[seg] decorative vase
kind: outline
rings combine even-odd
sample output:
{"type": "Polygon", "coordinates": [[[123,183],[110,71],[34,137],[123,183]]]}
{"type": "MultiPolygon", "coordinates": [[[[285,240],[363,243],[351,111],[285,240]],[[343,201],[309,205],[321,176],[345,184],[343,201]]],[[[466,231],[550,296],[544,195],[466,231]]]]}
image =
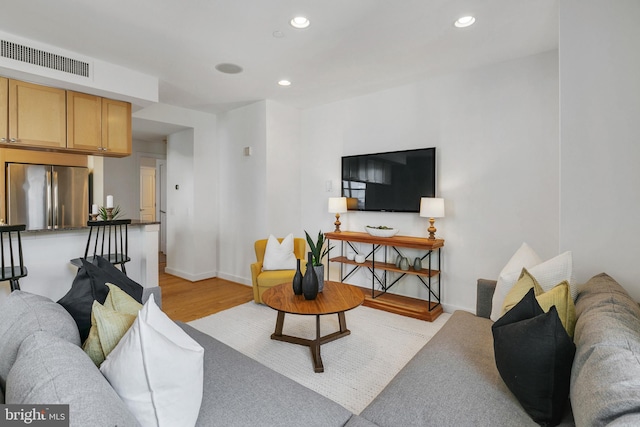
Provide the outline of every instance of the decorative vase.
{"type": "Polygon", "coordinates": [[[312,300],[316,298],[318,291],[318,279],[313,266],[312,252],[308,252],[308,258],[307,267],[304,275],[302,281],[302,290],[305,300],[312,300]]]}
{"type": "Polygon", "coordinates": [[[321,266],[315,266],[313,267],[315,271],[317,277],[318,283],[318,292],[322,292],[323,291],[324,283],[324,265],[319,265],[321,266]]]}
{"type": "Polygon", "coordinates": [[[417,257],[416,257],[414,261],[414,262],[413,266],[416,271],[418,271],[422,269],[422,262],[421,258],[417,257]]]}
{"type": "Polygon", "coordinates": [[[302,283],[303,277],[300,268],[300,259],[296,259],[297,263],[297,266],[296,271],[294,275],[292,284],[293,288],[293,291],[295,295],[301,295],[302,293],[302,283]]]}
{"type": "Polygon", "coordinates": [[[407,258],[405,257],[404,256],[400,262],[400,264],[399,268],[404,271],[410,270],[409,269],[409,263],[407,258]]]}
{"type": "Polygon", "coordinates": [[[397,255],[395,264],[397,268],[400,268],[400,265],[403,258],[402,255],[397,255]]]}

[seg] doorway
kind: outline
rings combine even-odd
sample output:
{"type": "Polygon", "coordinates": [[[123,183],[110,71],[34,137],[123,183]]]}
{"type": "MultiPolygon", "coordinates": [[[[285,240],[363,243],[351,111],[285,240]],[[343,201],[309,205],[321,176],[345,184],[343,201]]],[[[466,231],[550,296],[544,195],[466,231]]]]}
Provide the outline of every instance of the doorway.
{"type": "Polygon", "coordinates": [[[154,222],[156,221],[156,169],[152,167],[142,166],[140,168],[140,220],[154,222]]]}

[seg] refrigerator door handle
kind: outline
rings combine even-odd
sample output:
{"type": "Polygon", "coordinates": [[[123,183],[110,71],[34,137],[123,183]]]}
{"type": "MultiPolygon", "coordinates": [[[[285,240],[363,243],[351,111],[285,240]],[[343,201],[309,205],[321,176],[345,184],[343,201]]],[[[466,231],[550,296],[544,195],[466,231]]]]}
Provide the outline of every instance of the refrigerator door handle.
{"type": "Polygon", "coordinates": [[[53,228],[59,228],[59,212],[58,199],[59,201],[58,192],[58,172],[53,170],[53,178],[52,182],[53,188],[52,195],[53,193],[53,228]]]}
{"type": "Polygon", "coordinates": [[[46,207],[47,229],[53,229],[52,216],[52,208],[53,210],[51,193],[52,181],[52,171],[46,171],[46,207]]]}

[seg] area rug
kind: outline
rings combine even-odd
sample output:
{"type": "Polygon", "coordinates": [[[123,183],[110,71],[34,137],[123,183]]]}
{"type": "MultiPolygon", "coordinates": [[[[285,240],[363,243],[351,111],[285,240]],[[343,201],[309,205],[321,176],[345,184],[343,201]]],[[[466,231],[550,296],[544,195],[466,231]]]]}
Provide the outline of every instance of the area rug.
{"type": "MultiPolygon", "coordinates": [[[[250,302],[191,322],[191,326],[225,343],[233,348],[278,372],[340,404],[358,415],[382,390],[399,371],[449,319],[450,314],[444,313],[431,323],[362,306],[346,312],[346,323],[352,334],[321,346],[321,351],[325,372],[314,373],[309,347],[272,340],[269,336],[274,332],[277,312],[269,307],[250,302]]],[[[284,322],[283,334],[311,339],[315,338],[315,316],[287,315],[284,322]]],[[[337,315],[321,316],[321,336],[340,330],[337,315]]]]}

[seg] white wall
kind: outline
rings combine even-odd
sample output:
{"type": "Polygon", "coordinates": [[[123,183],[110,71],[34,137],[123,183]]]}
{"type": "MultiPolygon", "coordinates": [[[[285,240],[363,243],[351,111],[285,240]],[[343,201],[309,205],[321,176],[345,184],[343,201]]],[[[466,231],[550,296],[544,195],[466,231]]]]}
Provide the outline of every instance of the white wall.
{"type": "Polygon", "coordinates": [[[220,143],[220,248],[218,260],[220,277],[246,284],[251,284],[249,265],[255,261],[254,242],[273,234],[281,238],[291,232],[297,237],[303,237],[301,229],[301,171],[305,161],[300,159],[300,110],[272,101],[262,101],[218,115],[218,139],[220,143]],[[244,156],[244,147],[251,147],[252,156],[244,156]]]}
{"type": "Polygon", "coordinates": [[[163,104],[155,104],[132,114],[137,118],[175,125],[188,129],[169,136],[167,148],[167,272],[192,281],[213,277],[217,276],[218,220],[218,168],[217,119],[215,115],[163,104]],[[175,185],[179,185],[181,190],[175,190],[175,185]]]}
{"type": "Polygon", "coordinates": [[[167,215],[168,226],[167,231],[167,264],[166,271],[183,277],[188,276],[195,270],[195,252],[193,246],[197,232],[194,226],[195,201],[194,182],[194,171],[193,164],[194,158],[193,129],[188,129],[168,136],[167,149],[168,162],[167,167],[167,204],[168,208],[167,215]]]}
{"type": "Polygon", "coordinates": [[[300,110],[272,101],[266,101],[266,120],[267,128],[266,140],[267,190],[266,229],[261,231],[264,238],[268,237],[265,233],[274,234],[280,238],[292,233],[297,237],[304,237],[301,233],[301,172],[306,160],[301,158],[300,121],[300,110]]]}
{"type": "MultiPolygon", "coordinates": [[[[502,266],[523,241],[527,241],[543,258],[557,254],[559,217],[558,184],[558,68],[557,51],[547,53],[419,82],[385,91],[302,111],[302,225],[305,230],[332,230],[333,215],[327,213],[327,197],[339,195],[340,159],[342,155],[409,149],[436,146],[437,150],[439,196],[446,198],[446,218],[435,221],[439,236],[445,239],[443,274],[443,298],[445,309],[461,308],[474,311],[476,278],[496,278],[502,266]],[[333,181],[333,191],[326,192],[326,181],[333,181]]],[[[426,236],[427,221],[416,214],[394,213],[351,212],[341,216],[342,229],[361,231],[366,224],[398,227],[403,235],[426,236]]],[[[426,298],[425,289],[412,279],[399,283],[394,292],[426,298]]]]}
{"type": "Polygon", "coordinates": [[[640,148],[637,123],[640,116],[640,28],[637,24],[640,19],[640,2],[632,0],[600,1],[594,0],[560,0],[560,35],[561,173],[561,207],[560,240],[561,249],[572,249],[579,281],[584,281],[603,270],[620,282],[636,300],[640,300],[640,283],[638,279],[638,258],[640,247],[638,214],[640,210],[640,148]]]}
{"type": "Polygon", "coordinates": [[[249,265],[256,260],[252,243],[263,236],[267,229],[267,147],[266,124],[266,101],[262,101],[218,115],[218,139],[220,146],[219,180],[220,185],[219,240],[218,263],[220,277],[246,284],[251,284],[249,265]],[[244,147],[251,147],[252,156],[244,156],[244,147]]]}

